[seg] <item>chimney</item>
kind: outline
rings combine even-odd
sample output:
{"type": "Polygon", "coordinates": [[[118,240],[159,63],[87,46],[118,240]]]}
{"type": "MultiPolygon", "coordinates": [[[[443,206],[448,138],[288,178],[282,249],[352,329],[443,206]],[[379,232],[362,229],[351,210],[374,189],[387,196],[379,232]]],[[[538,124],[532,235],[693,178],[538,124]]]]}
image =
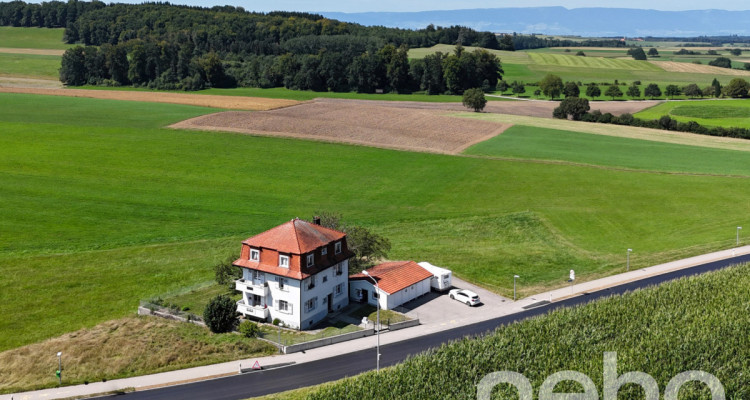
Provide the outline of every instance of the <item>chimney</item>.
{"type": "Polygon", "coordinates": [[[314,216],[313,219],[313,223],[316,225],[321,225],[321,218],[318,216],[314,216]]]}

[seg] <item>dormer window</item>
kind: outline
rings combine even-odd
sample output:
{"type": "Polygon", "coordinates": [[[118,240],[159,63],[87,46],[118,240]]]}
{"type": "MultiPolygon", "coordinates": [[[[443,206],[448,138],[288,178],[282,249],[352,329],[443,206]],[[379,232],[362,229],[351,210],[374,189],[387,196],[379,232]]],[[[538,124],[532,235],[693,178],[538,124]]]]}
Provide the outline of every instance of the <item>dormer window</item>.
{"type": "Polygon", "coordinates": [[[255,249],[251,249],[250,252],[250,260],[254,261],[258,261],[259,259],[259,250],[255,249]]]}
{"type": "Polygon", "coordinates": [[[307,267],[312,267],[314,264],[314,254],[311,254],[307,255],[307,267]]]}
{"type": "Polygon", "coordinates": [[[335,254],[340,254],[342,251],[341,243],[340,241],[335,243],[335,254]]]}
{"type": "Polygon", "coordinates": [[[279,257],[279,266],[285,268],[289,268],[289,256],[281,255],[279,257]]]}

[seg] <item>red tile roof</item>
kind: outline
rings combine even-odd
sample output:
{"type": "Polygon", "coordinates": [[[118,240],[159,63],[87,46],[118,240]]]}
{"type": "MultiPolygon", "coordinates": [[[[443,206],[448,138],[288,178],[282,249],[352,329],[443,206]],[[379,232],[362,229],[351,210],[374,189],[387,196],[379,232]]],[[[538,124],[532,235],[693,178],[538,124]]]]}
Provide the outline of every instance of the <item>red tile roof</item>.
{"type": "MultiPolygon", "coordinates": [[[[367,271],[378,283],[379,288],[389,294],[392,294],[424,280],[432,277],[433,275],[413,261],[394,261],[380,264],[369,269],[367,271]]],[[[360,273],[350,276],[350,280],[367,280],[373,282],[365,274],[360,273]]]]}
{"type": "Polygon", "coordinates": [[[334,241],[341,240],[347,234],[296,218],[295,219],[249,238],[242,242],[253,247],[262,247],[276,250],[283,253],[302,254],[309,252],[334,241]]]}

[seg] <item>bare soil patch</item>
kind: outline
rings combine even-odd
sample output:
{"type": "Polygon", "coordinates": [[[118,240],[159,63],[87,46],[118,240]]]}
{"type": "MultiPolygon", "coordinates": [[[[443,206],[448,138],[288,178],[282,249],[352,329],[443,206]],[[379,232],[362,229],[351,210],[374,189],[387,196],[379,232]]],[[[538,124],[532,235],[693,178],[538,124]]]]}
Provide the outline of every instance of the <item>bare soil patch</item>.
{"type": "Polygon", "coordinates": [[[184,93],[125,91],[103,90],[68,89],[14,87],[7,87],[0,81],[0,93],[17,93],[80,97],[103,99],[181,104],[227,109],[262,111],[299,104],[300,102],[293,100],[232,96],[207,95],[184,93]]]}
{"type": "Polygon", "coordinates": [[[59,80],[55,80],[31,78],[25,78],[13,76],[0,76],[0,89],[12,87],[17,88],[42,88],[61,89],[63,86],[59,80]]]}
{"type": "Polygon", "coordinates": [[[380,102],[326,99],[317,100],[292,107],[258,113],[225,112],[198,117],[172,125],[173,128],[225,131],[349,143],[378,147],[456,154],[474,143],[488,139],[507,129],[510,125],[491,122],[470,120],[444,115],[445,108],[420,108],[419,103],[403,102],[380,102]]]}
{"type": "Polygon", "coordinates": [[[669,72],[679,72],[692,73],[711,74],[728,75],[737,76],[746,76],[750,75],[750,71],[745,71],[741,70],[724,68],[707,65],[668,61],[649,61],[652,63],[669,72]]]}
{"type": "MultiPolygon", "coordinates": [[[[378,147],[452,154],[459,153],[469,146],[500,134],[512,124],[460,118],[447,114],[454,112],[467,112],[466,108],[458,103],[438,103],[404,102],[334,99],[317,99],[307,103],[287,108],[258,113],[225,112],[198,117],[174,124],[171,128],[223,131],[349,143],[378,147]]],[[[551,118],[552,111],[560,103],[545,101],[505,101],[488,103],[485,112],[492,113],[551,118]]],[[[624,113],[633,113],[659,103],[655,101],[640,101],[636,102],[593,102],[592,108],[618,115],[624,113]]]]}
{"type": "Polygon", "coordinates": [[[46,49],[39,49],[17,48],[4,48],[0,47],[0,53],[22,54],[39,55],[45,55],[62,56],[66,50],[46,49]]]}

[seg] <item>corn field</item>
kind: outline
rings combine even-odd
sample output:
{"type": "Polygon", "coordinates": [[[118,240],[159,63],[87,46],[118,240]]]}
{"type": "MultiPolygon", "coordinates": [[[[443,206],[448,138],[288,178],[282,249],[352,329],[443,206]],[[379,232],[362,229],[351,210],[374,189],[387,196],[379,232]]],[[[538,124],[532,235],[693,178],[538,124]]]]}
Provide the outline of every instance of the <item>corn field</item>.
{"type": "MultiPolygon", "coordinates": [[[[746,264],[699,276],[682,279],[659,286],[605,299],[574,308],[557,310],[547,315],[504,327],[483,338],[457,341],[412,358],[379,374],[370,372],[321,387],[307,396],[312,399],[476,399],[477,384],[486,374],[496,371],[514,371],[523,374],[532,384],[535,399],[542,382],[550,375],[558,371],[573,370],[589,375],[602,398],[603,352],[617,352],[617,375],[636,370],[649,374],[658,382],[661,397],[667,384],[676,375],[684,371],[699,370],[715,375],[725,387],[727,399],[750,399],[750,266],[746,264]]],[[[710,392],[705,385],[692,382],[681,387],[679,399],[711,399],[710,392]]],[[[492,392],[492,399],[516,399],[518,395],[513,385],[499,384],[492,392]]],[[[644,399],[644,393],[640,387],[630,384],[620,388],[618,399],[644,399]]],[[[573,393],[582,391],[580,384],[567,380],[556,387],[556,392],[573,393]]]]}

